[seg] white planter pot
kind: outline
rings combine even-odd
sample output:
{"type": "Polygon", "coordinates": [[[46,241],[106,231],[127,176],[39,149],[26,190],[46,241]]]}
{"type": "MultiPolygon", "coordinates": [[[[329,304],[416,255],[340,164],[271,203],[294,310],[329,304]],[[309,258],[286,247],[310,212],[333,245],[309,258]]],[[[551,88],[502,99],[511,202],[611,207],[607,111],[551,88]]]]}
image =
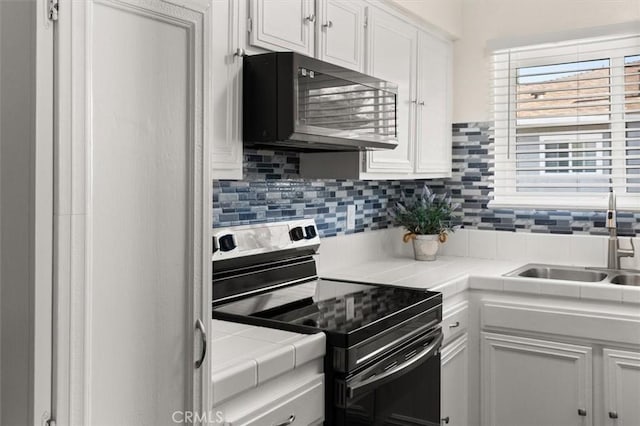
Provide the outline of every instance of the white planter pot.
{"type": "Polygon", "coordinates": [[[439,239],[439,235],[435,234],[436,235],[415,235],[413,240],[414,256],[416,260],[425,261],[432,261],[436,260],[436,255],[438,251],[440,244],[439,239]]]}

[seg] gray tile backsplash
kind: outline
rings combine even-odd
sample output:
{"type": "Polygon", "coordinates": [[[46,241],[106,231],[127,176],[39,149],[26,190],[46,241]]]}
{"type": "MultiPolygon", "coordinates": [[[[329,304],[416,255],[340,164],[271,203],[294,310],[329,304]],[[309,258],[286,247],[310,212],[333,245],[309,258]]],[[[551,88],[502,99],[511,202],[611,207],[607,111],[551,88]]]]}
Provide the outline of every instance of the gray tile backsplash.
{"type": "MultiPolygon", "coordinates": [[[[404,192],[410,194],[422,188],[424,181],[378,181],[310,180],[301,179],[299,173],[299,156],[292,152],[245,149],[244,181],[213,181],[213,228],[217,227],[285,220],[306,217],[315,217],[321,237],[385,228],[391,225],[387,216],[388,209],[404,192]],[[346,207],[351,204],[357,205],[355,230],[346,230],[346,207]]],[[[466,228],[563,234],[581,233],[605,234],[603,211],[572,211],[513,209],[491,209],[487,207],[492,189],[493,147],[492,123],[458,123],[453,125],[453,171],[451,179],[426,181],[438,193],[448,191],[454,200],[462,204],[462,210],[457,213],[457,222],[466,228]]],[[[619,235],[628,236],[640,234],[640,213],[620,212],[618,216],[619,235]]]]}

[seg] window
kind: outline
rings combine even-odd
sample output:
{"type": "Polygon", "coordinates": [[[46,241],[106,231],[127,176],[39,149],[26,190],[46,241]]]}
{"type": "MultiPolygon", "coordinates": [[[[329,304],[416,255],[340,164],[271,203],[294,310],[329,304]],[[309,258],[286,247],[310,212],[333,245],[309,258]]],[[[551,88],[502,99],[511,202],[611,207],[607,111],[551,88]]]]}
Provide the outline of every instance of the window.
{"type": "Polygon", "coordinates": [[[609,189],[616,190],[620,208],[640,210],[640,35],[614,39],[583,40],[560,44],[551,44],[496,51],[493,55],[493,89],[495,124],[495,184],[493,205],[569,208],[605,208],[609,189]]]}

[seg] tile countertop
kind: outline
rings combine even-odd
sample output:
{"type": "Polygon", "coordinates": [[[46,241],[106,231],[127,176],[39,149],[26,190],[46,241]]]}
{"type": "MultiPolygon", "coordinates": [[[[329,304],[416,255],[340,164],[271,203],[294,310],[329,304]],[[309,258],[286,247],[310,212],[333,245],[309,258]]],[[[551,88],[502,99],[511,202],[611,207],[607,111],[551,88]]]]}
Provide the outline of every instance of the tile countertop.
{"type": "Polygon", "coordinates": [[[309,335],[212,319],[212,367],[213,401],[214,406],[240,393],[255,387],[271,379],[286,373],[314,359],[323,357],[325,353],[325,335],[321,333],[309,335]]]}
{"type": "Polygon", "coordinates": [[[456,256],[438,256],[437,261],[416,261],[409,257],[396,255],[379,259],[359,262],[357,266],[325,271],[321,274],[322,278],[352,280],[373,283],[378,283],[433,290],[442,292],[445,299],[466,289],[489,290],[539,295],[568,297],[572,298],[640,304],[640,287],[613,285],[615,284],[590,283],[517,277],[506,277],[502,275],[529,263],[524,261],[515,261],[495,260],[456,256]]]}

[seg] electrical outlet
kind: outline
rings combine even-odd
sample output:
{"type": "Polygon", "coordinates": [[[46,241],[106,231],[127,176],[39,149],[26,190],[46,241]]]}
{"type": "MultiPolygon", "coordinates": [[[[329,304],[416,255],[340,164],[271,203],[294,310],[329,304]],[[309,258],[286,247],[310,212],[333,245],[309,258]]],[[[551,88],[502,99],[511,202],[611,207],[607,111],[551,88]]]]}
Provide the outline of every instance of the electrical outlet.
{"type": "Polygon", "coordinates": [[[355,225],[356,207],[354,204],[347,206],[347,227],[346,225],[347,230],[353,230],[355,229],[355,225]]]}

